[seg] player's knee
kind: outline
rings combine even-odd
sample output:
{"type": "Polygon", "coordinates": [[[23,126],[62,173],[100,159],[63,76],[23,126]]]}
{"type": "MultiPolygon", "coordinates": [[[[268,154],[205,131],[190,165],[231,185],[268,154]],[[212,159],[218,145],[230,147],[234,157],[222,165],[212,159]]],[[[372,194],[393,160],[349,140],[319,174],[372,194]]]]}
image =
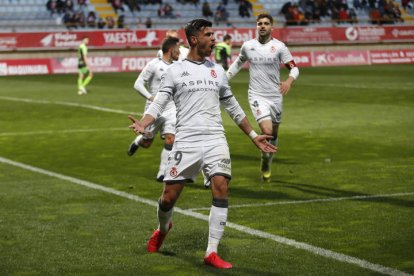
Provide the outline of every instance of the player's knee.
{"type": "Polygon", "coordinates": [[[165,142],[166,146],[167,144],[172,146],[174,142],[175,138],[175,136],[173,135],[166,135],[165,138],[165,142]]]}
{"type": "Polygon", "coordinates": [[[139,144],[144,148],[149,148],[151,145],[153,141],[152,139],[141,139],[139,144]]]}
{"type": "Polygon", "coordinates": [[[170,204],[172,203],[164,200],[163,201],[163,197],[161,198],[160,198],[158,202],[159,206],[159,207],[163,212],[167,212],[173,208],[174,204],[175,203],[170,204]]]}

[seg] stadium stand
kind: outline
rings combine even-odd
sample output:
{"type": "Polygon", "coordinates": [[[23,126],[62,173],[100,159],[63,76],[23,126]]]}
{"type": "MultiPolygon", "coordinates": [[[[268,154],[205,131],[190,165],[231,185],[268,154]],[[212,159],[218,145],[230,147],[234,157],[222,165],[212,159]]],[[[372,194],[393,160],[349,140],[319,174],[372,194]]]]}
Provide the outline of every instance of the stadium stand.
{"type": "Polygon", "coordinates": [[[329,26],[341,24],[414,24],[413,16],[414,12],[413,0],[403,0],[399,2],[391,0],[301,0],[297,1],[275,0],[0,0],[0,32],[42,31],[62,31],[75,29],[114,28],[118,27],[133,29],[151,28],[166,29],[182,27],[185,23],[194,18],[203,16],[202,8],[205,1],[208,4],[213,15],[208,17],[216,26],[225,27],[250,27],[254,24],[256,15],[262,12],[267,12],[274,16],[277,26],[292,25],[308,25],[329,26]],[[240,8],[242,2],[248,6],[241,15],[240,8]],[[152,24],[146,24],[150,19],[152,24]]]}

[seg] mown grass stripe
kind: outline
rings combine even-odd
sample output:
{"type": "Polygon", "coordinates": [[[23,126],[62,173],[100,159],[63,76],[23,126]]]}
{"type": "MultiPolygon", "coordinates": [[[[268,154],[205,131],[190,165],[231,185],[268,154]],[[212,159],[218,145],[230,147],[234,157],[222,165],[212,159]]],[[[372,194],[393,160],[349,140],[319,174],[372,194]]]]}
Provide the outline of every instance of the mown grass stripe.
{"type": "MultiPolygon", "coordinates": [[[[250,235],[272,240],[280,243],[310,252],[314,254],[322,256],[342,262],[356,265],[362,268],[384,274],[399,276],[408,276],[409,274],[402,271],[376,264],[357,258],[318,247],[279,236],[233,223],[229,222],[227,224],[228,227],[250,235]]],[[[67,181],[93,189],[116,195],[122,197],[155,207],[158,205],[158,202],[140,197],[97,184],[87,181],[68,176],[32,166],[1,157],[0,158],[0,163],[6,164],[21,168],[30,171],[43,174],[52,177],[67,181]]],[[[176,207],[173,211],[191,217],[206,221],[208,221],[208,216],[188,210],[186,210],[176,207]]]]}
{"type": "MultiPolygon", "coordinates": [[[[305,200],[296,200],[288,201],[272,202],[249,204],[231,205],[230,208],[238,208],[255,207],[270,206],[277,205],[300,204],[316,203],[323,202],[331,202],[347,200],[370,199],[378,198],[395,197],[407,196],[414,195],[414,192],[407,192],[403,193],[384,194],[370,195],[362,195],[346,197],[321,198],[305,200]]],[[[209,210],[209,207],[199,207],[201,208],[196,208],[186,209],[192,211],[209,210]]]]}
{"type": "Polygon", "coordinates": [[[58,101],[53,101],[37,100],[21,98],[10,97],[0,96],[0,100],[5,100],[19,102],[23,102],[37,104],[54,104],[68,106],[75,107],[79,107],[89,109],[106,112],[122,114],[130,114],[142,116],[144,114],[140,113],[122,110],[108,108],[91,105],[75,103],[70,102],[58,101]]]}

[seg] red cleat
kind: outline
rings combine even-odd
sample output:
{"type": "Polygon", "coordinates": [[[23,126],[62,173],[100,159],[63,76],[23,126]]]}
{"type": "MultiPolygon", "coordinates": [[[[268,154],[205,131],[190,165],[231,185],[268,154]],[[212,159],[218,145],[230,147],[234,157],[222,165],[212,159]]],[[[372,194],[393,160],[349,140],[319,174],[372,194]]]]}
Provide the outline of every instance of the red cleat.
{"type": "MultiPolygon", "coordinates": [[[[148,241],[147,246],[147,251],[150,252],[157,252],[161,246],[168,232],[164,234],[159,231],[161,230],[158,229],[154,231],[151,237],[148,241]]],[[[170,222],[169,227],[169,231],[172,227],[172,222],[170,222]]]]}
{"type": "Polygon", "coordinates": [[[225,269],[227,269],[232,268],[232,264],[223,260],[218,256],[216,252],[212,252],[206,257],[204,257],[204,262],[206,265],[210,265],[216,268],[225,269]]]}

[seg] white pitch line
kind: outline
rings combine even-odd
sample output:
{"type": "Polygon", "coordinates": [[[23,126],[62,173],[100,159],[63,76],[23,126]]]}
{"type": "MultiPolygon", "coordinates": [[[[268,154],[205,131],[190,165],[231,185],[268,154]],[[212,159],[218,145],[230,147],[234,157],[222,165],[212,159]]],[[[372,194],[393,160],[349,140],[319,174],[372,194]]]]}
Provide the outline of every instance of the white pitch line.
{"type": "Polygon", "coordinates": [[[64,130],[60,130],[40,131],[20,132],[10,132],[0,133],[0,137],[7,136],[19,136],[34,135],[51,134],[68,133],[72,133],[93,132],[114,131],[121,131],[130,130],[126,127],[122,128],[115,128],[95,129],[80,129],[64,130]]]}
{"type": "Polygon", "coordinates": [[[0,96],[0,100],[5,100],[18,102],[22,102],[40,104],[52,104],[68,106],[85,108],[95,110],[106,112],[122,114],[131,114],[141,116],[144,114],[140,113],[128,111],[102,107],[91,105],[76,103],[60,101],[53,101],[37,100],[21,98],[10,97],[0,96]]]}
{"type": "MultiPolygon", "coordinates": [[[[365,195],[345,197],[322,198],[305,200],[282,201],[278,202],[270,202],[251,204],[230,205],[229,208],[234,208],[255,207],[269,206],[278,205],[299,204],[303,204],[323,202],[331,202],[347,200],[368,199],[376,198],[395,197],[414,195],[414,192],[407,192],[405,193],[382,194],[372,195],[365,195]]],[[[209,210],[209,207],[201,207],[199,208],[191,208],[186,210],[192,211],[209,210]]]]}
{"type": "MultiPolygon", "coordinates": [[[[373,263],[368,262],[368,261],[332,251],[300,242],[280,236],[268,233],[233,223],[227,222],[227,227],[231,228],[250,235],[272,240],[277,242],[283,244],[307,251],[311,253],[342,262],[353,264],[365,269],[384,274],[396,276],[410,276],[410,274],[399,270],[373,263]]],[[[158,205],[158,202],[140,197],[97,184],[87,181],[64,175],[14,161],[6,158],[0,157],[0,162],[27,170],[74,183],[82,186],[112,194],[155,207],[158,205]]],[[[174,206],[174,212],[205,221],[209,220],[208,216],[188,210],[185,210],[174,206]]]]}

